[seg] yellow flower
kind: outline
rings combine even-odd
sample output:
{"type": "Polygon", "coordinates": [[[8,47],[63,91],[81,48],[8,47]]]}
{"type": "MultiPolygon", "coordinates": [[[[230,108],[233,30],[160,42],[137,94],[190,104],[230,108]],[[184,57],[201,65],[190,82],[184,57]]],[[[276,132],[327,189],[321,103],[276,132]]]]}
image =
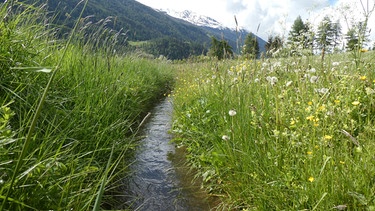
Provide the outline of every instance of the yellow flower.
{"type": "Polygon", "coordinates": [[[360,76],[360,80],[364,81],[368,78],[366,76],[360,76]]]}
{"type": "Polygon", "coordinates": [[[312,105],[313,104],[310,100],[308,103],[308,105],[312,105]]]}
{"type": "Polygon", "coordinates": [[[345,162],[344,161],[340,161],[340,164],[345,164],[345,162]]]}
{"type": "Polygon", "coordinates": [[[296,123],[294,119],[291,119],[290,125],[292,126],[293,125],[296,123]]]}
{"type": "Polygon", "coordinates": [[[323,111],[323,113],[326,109],[325,105],[323,105],[317,108],[319,109],[316,110],[320,111],[323,111]]]}
{"type": "Polygon", "coordinates": [[[340,100],[337,99],[333,101],[336,103],[337,104],[341,103],[340,102],[340,100]]]}
{"type": "Polygon", "coordinates": [[[360,102],[359,101],[355,101],[351,103],[353,104],[352,105],[356,106],[360,104],[360,102]]]}
{"type": "Polygon", "coordinates": [[[313,152],[312,151],[308,151],[307,153],[308,155],[312,155],[313,152]]]}
{"type": "Polygon", "coordinates": [[[315,180],[314,177],[310,177],[309,176],[308,181],[313,182],[315,180]]]}
{"type": "Polygon", "coordinates": [[[314,116],[313,115],[309,115],[311,116],[306,117],[306,120],[313,121],[314,120],[314,116]]]}
{"type": "Polygon", "coordinates": [[[324,138],[325,140],[329,140],[333,138],[331,135],[325,135],[324,138]]]}

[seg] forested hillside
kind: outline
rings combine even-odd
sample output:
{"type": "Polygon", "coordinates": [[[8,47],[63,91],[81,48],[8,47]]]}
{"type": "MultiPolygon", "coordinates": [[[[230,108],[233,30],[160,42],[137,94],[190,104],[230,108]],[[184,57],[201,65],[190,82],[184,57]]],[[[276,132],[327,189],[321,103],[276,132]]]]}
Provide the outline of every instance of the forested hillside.
{"type": "MultiPolygon", "coordinates": [[[[206,27],[197,26],[183,20],[172,17],[162,12],[157,11],[134,0],[90,0],[86,9],[83,15],[82,25],[87,24],[101,23],[107,28],[126,33],[127,41],[132,41],[136,42],[145,41],[142,45],[136,45],[154,56],[163,55],[170,59],[181,59],[186,58],[191,55],[199,55],[207,52],[211,41],[210,36],[214,36],[219,39],[225,39],[237,53],[237,43],[243,41],[247,33],[245,30],[237,33],[228,29],[222,30],[206,27]]],[[[50,11],[55,24],[61,27],[60,34],[63,35],[71,29],[83,6],[79,0],[75,0],[65,1],[57,0],[45,2],[41,1],[37,3],[31,0],[25,0],[22,2],[39,4],[46,4],[46,8],[50,11]]]]}

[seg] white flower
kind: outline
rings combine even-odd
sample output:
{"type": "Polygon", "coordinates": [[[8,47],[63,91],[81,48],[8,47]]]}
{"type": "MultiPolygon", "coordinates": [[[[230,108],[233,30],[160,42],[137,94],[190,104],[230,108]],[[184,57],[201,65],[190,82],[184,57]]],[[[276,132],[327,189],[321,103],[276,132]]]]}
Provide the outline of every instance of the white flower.
{"type": "Polygon", "coordinates": [[[228,112],[230,116],[235,116],[237,114],[235,110],[231,110],[228,112]]]}
{"type": "Polygon", "coordinates": [[[311,76],[310,79],[311,84],[312,83],[316,83],[317,82],[319,77],[317,76],[311,76]]]}
{"type": "Polygon", "coordinates": [[[315,68],[311,68],[311,69],[306,72],[312,73],[315,73],[316,71],[316,69],[315,68]]]}
{"type": "Polygon", "coordinates": [[[275,62],[273,65],[273,67],[281,67],[281,62],[277,61],[279,62],[275,62]]]}
{"type": "Polygon", "coordinates": [[[337,62],[334,62],[333,61],[332,66],[337,66],[341,63],[337,62]]]}
{"type": "Polygon", "coordinates": [[[260,81],[260,80],[261,79],[257,78],[253,81],[256,83],[260,81]]]}
{"type": "Polygon", "coordinates": [[[375,90],[368,87],[366,87],[365,90],[367,95],[370,95],[375,93],[375,90]]]}
{"type": "Polygon", "coordinates": [[[329,90],[328,88],[322,88],[318,89],[314,89],[314,91],[320,94],[326,94],[330,91],[329,90]]]}
{"type": "Polygon", "coordinates": [[[273,77],[267,76],[266,79],[271,85],[275,85],[278,81],[278,80],[274,75],[273,77]]]}
{"type": "Polygon", "coordinates": [[[225,142],[226,141],[230,140],[230,137],[226,135],[223,135],[222,138],[225,142]]]}
{"type": "Polygon", "coordinates": [[[294,81],[288,81],[285,85],[286,87],[290,86],[293,82],[294,81]]]}

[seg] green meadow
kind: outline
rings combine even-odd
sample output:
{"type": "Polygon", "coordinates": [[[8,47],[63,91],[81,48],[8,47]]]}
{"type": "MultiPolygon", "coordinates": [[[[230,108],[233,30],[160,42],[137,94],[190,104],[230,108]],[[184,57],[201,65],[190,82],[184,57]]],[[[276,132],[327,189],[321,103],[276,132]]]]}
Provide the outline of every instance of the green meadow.
{"type": "Polygon", "coordinates": [[[374,161],[375,139],[375,78],[374,65],[375,53],[365,52],[354,57],[350,53],[330,55],[322,62],[321,58],[316,56],[307,56],[276,59],[224,61],[213,63],[202,63],[190,64],[179,74],[173,91],[174,113],[173,131],[176,136],[175,141],[186,148],[190,165],[198,170],[198,176],[202,178],[208,191],[224,200],[218,208],[225,210],[329,210],[333,209],[362,210],[375,210],[375,165],[374,161]]]}
{"type": "Polygon", "coordinates": [[[0,210],[98,210],[117,204],[123,180],[129,175],[129,166],[139,139],[138,132],[147,113],[163,96],[170,95],[174,105],[172,133],[177,146],[186,148],[187,165],[197,172],[196,178],[202,180],[202,187],[211,195],[221,200],[216,210],[375,210],[375,64],[375,53],[359,51],[326,55],[324,61],[320,56],[310,55],[281,58],[252,60],[241,58],[228,60],[204,59],[170,63],[164,59],[146,59],[134,54],[123,54],[119,48],[122,38],[120,33],[111,31],[103,25],[83,26],[79,20],[72,31],[64,38],[58,37],[54,27],[47,24],[49,18],[41,8],[23,6],[14,11],[8,10],[9,2],[1,4],[0,13],[0,39],[0,210]]]}

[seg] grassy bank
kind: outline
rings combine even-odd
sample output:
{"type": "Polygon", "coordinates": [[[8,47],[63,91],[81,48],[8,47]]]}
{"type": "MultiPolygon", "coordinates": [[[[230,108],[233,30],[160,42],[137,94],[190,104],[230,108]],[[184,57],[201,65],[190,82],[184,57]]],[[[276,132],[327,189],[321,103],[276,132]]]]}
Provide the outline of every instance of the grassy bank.
{"type": "MultiPolygon", "coordinates": [[[[0,199],[2,210],[91,210],[101,194],[101,186],[105,187],[105,193],[115,193],[121,184],[119,177],[126,175],[128,164],[125,159],[130,156],[134,147],[137,129],[144,115],[158,98],[170,90],[173,72],[170,66],[160,61],[149,61],[129,56],[119,56],[113,53],[116,46],[117,34],[108,34],[105,28],[98,27],[99,35],[105,34],[112,38],[103,43],[98,42],[93,36],[89,39],[79,39],[85,34],[80,30],[75,33],[69,46],[66,40],[57,39],[55,30],[49,23],[43,9],[25,6],[10,11],[9,3],[3,3],[1,7],[0,16],[5,18],[0,21],[0,166],[0,199]],[[55,74],[45,98],[41,98],[52,75],[55,74]],[[43,102],[39,115],[36,115],[38,103],[43,102]],[[35,130],[29,133],[35,118],[35,130]],[[14,168],[18,165],[19,169],[14,168]]],[[[113,203],[111,195],[105,195],[103,201],[107,203],[113,203]]]]}
{"type": "Polygon", "coordinates": [[[189,64],[183,66],[173,93],[174,103],[174,118],[173,131],[176,136],[176,142],[187,147],[190,164],[199,170],[199,175],[204,179],[206,188],[214,195],[222,196],[224,202],[219,209],[242,210],[327,210],[343,208],[350,210],[375,210],[375,192],[374,139],[375,93],[374,52],[359,54],[341,54],[328,56],[323,63],[319,57],[299,57],[258,61],[229,61],[213,63],[189,64]]]}

